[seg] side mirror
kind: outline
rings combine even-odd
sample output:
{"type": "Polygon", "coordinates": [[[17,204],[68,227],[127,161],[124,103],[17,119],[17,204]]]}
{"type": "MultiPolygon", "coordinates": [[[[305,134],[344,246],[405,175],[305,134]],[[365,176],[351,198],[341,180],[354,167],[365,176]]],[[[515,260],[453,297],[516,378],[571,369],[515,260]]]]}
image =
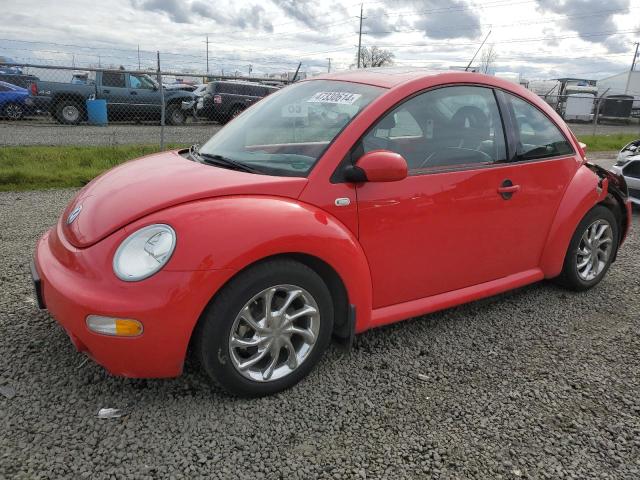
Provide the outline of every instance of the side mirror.
{"type": "Polygon", "coordinates": [[[399,154],[386,150],[376,150],[367,153],[358,159],[355,166],[348,169],[346,173],[347,180],[356,183],[367,182],[390,182],[402,180],[408,176],[408,169],[406,160],[399,154]]]}

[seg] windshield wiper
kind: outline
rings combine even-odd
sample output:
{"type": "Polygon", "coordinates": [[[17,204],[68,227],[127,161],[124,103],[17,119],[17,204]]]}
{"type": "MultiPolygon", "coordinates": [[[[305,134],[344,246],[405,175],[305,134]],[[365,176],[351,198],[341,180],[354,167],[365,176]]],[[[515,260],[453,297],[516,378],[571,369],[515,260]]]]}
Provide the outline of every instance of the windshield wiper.
{"type": "Polygon", "coordinates": [[[198,144],[194,144],[189,147],[188,153],[191,160],[195,161],[199,163],[203,163],[199,155],[198,150],[198,144]]]}
{"type": "Polygon", "coordinates": [[[200,152],[195,150],[196,154],[201,158],[203,162],[208,164],[220,166],[229,167],[233,169],[250,173],[262,174],[263,172],[248,165],[225,156],[216,154],[209,154],[200,152]]]}

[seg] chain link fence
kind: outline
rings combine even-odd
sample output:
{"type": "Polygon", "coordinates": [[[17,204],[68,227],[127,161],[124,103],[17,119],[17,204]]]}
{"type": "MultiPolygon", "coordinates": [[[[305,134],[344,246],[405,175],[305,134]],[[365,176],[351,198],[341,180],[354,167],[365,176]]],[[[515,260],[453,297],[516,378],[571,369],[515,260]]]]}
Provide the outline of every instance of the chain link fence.
{"type": "Polygon", "coordinates": [[[27,137],[44,129],[34,127],[58,126],[77,130],[78,136],[71,130],[65,130],[64,136],[72,143],[88,143],[81,136],[86,135],[97,144],[115,144],[132,143],[159,144],[162,149],[166,143],[200,143],[210,137],[222,125],[241,113],[247,108],[290,82],[288,78],[265,78],[217,76],[194,72],[173,72],[161,70],[158,54],[158,68],[154,70],[129,70],[122,68],[81,68],[28,64],[0,64],[0,126],[10,130],[26,144],[39,141],[27,137]]]}
{"type": "MultiPolygon", "coordinates": [[[[205,142],[225,123],[253,104],[296,79],[288,75],[258,78],[211,75],[203,72],[174,72],[162,70],[159,53],[155,70],[133,70],[121,68],[84,68],[30,64],[0,64],[0,145],[66,144],[75,145],[153,144],[164,148],[166,144],[186,145],[205,142]]],[[[570,125],[578,135],[621,133],[640,134],[640,96],[612,95],[605,91],[600,94],[595,94],[541,95],[570,125]]]]}
{"type": "Polygon", "coordinates": [[[615,126],[622,133],[640,133],[640,97],[635,97],[631,95],[625,95],[609,94],[608,89],[600,94],[584,94],[580,93],[565,95],[542,95],[543,99],[554,108],[557,113],[575,129],[576,124],[586,127],[580,129],[584,134],[588,133],[594,135],[601,133],[610,133],[615,126]]]}

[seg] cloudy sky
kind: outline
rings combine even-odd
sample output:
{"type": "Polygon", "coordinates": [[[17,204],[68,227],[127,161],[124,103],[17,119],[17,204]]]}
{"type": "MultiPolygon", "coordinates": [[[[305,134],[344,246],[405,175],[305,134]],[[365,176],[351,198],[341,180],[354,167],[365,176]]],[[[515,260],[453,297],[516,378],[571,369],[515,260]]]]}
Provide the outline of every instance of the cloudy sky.
{"type": "MultiPolygon", "coordinates": [[[[325,0],[119,0],[96,1],[76,0],[22,0],[18,2],[3,2],[0,32],[0,54],[21,61],[82,66],[101,64],[137,67],[139,45],[143,68],[153,65],[156,49],[162,52],[163,67],[175,70],[205,71],[205,37],[209,35],[209,71],[247,74],[250,64],[254,75],[294,70],[300,60],[305,71],[314,72],[325,70],[331,57],[332,69],[345,69],[354,63],[360,8],[360,2],[325,0]]],[[[441,68],[466,65],[487,33],[497,55],[494,71],[518,72],[529,78],[549,78],[566,75],[599,78],[628,69],[633,58],[634,42],[640,41],[640,0],[364,0],[363,45],[376,45],[393,51],[396,64],[441,68]]]]}

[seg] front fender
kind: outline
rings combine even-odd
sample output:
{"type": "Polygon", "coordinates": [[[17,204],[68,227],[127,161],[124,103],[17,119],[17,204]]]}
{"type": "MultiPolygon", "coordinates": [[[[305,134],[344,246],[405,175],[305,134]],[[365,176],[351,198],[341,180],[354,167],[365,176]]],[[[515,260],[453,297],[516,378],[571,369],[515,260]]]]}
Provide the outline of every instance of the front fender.
{"type": "Polygon", "coordinates": [[[607,195],[608,182],[606,179],[601,182],[598,176],[584,164],[576,172],[565,192],[551,227],[541,259],[540,266],[546,278],[554,278],[561,273],[570,241],[579,223],[589,210],[604,199],[607,195]]]}
{"type": "MultiPolygon", "coordinates": [[[[304,254],[318,258],[331,266],[343,281],[350,303],[356,307],[356,332],[365,331],[370,325],[372,302],[371,279],[367,260],[359,242],[348,228],[328,213],[314,206],[291,199],[266,196],[228,196],[186,203],[150,215],[125,228],[132,232],[145,225],[155,223],[166,223],[171,225],[177,233],[177,244],[174,254],[164,270],[169,271],[192,271],[223,270],[228,272],[228,280],[241,270],[258,261],[271,256],[291,253],[304,254]]],[[[209,298],[216,293],[212,289],[209,298]]]]}

